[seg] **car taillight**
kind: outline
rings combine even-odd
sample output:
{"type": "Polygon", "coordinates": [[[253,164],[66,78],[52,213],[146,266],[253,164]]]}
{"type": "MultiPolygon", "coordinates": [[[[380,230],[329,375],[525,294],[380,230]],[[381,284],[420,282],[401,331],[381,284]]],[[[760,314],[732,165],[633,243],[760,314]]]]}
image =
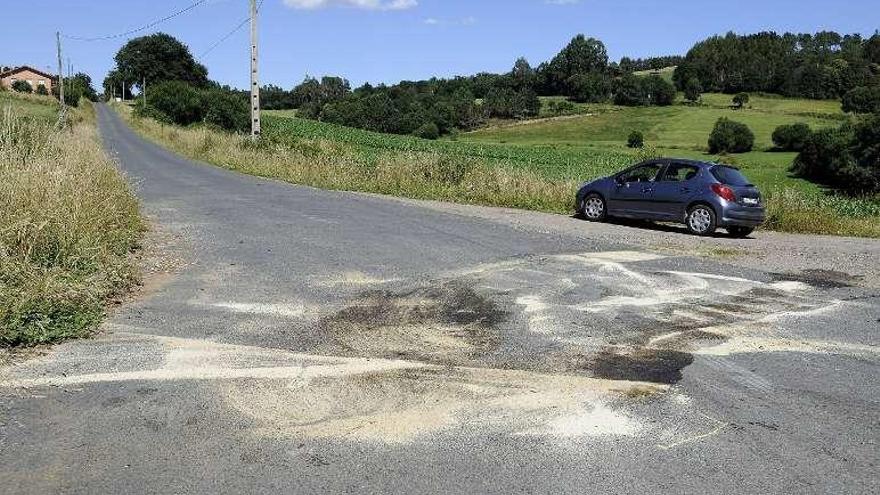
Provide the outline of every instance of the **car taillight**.
{"type": "Polygon", "coordinates": [[[734,192],[730,187],[720,184],[711,184],[712,191],[720,197],[728,201],[733,202],[737,199],[734,192]]]}

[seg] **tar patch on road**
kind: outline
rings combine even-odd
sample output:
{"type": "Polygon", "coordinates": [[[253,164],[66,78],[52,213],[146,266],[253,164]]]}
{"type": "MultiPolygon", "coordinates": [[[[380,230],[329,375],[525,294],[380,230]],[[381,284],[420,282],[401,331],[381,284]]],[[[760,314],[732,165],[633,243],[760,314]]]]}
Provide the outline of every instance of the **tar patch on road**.
{"type": "Polygon", "coordinates": [[[816,288],[829,289],[851,287],[858,282],[859,278],[844,272],[829,270],[814,269],[800,271],[796,273],[776,273],[771,275],[774,281],[792,281],[804,283],[816,288]]]}
{"type": "Polygon", "coordinates": [[[666,384],[675,384],[683,378],[682,370],[694,362],[694,356],[690,353],[660,349],[639,349],[629,353],[623,353],[613,350],[604,350],[598,353],[591,366],[593,372],[597,378],[616,380],[647,382],[666,384]]]}
{"type": "Polygon", "coordinates": [[[460,282],[448,282],[404,291],[378,290],[364,292],[351,304],[322,320],[320,324],[333,338],[336,344],[355,353],[391,358],[419,359],[434,362],[459,362],[493,350],[501,341],[496,327],[508,317],[489,297],[477,293],[472,287],[460,282]]]}

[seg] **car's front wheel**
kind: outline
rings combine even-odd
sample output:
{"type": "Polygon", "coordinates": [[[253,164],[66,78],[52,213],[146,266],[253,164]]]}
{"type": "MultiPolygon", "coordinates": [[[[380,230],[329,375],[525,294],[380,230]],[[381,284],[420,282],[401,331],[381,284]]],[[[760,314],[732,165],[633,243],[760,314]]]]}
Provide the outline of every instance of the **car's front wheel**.
{"type": "Polygon", "coordinates": [[[592,193],[585,197],[581,204],[581,214],[586,220],[597,222],[604,221],[607,216],[607,204],[600,194],[592,193]]]}
{"type": "Polygon", "coordinates": [[[686,219],[686,225],[689,231],[695,235],[706,236],[712,235],[715,231],[717,226],[716,221],[716,216],[714,210],[710,207],[706,205],[696,205],[689,210],[686,219]]]}
{"type": "Polygon", "coordinates": [[[726,228],[730,236],[736,238],[743,238],[747,237],[754,232],[754,228],[734,226],[726,228]]]}

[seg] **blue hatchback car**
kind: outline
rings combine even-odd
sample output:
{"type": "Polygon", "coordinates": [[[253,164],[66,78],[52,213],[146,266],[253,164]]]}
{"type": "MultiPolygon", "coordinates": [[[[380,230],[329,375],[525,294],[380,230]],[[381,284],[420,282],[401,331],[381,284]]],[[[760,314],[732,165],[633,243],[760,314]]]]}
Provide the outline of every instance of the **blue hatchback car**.
{"type": "Polygon", "coordinates": [[[746,237],[765,221],[766,215],[760,193],[737,168],[726,165],[681,159],[656,159],[640,163],[612,176],[585,183],[578,191],[576,200],[577,212],[589,221],[602,221],[609,217],[617,217],[657,221],[682,223],[694,234],[704,236],[712,235],[718,227],[726,229],[732,237],[746,237]]]}

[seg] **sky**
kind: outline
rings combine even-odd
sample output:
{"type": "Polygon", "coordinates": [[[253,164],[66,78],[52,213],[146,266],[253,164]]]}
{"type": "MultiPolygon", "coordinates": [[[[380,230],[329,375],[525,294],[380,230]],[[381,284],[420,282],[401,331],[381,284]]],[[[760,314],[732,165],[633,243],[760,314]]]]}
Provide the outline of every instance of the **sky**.
{"type": "MultiPolygon", "coordinates": [[[[694,43],[713,34],[758,32],[765,30],[803,32],[825,30],[870,35],[880,28],[880,10],[876,0],[850,0],[835,2],[812,0],[278,0],[263,0],[259,18],[261,83],[291,88],[306,76],[342,75],[357,86],[365,82],[378,83],[510,70],[517,57],[524,56],[535,66],[553,57],[574,36],[581,33],[604,41],[611,59],[685,53],[694,43]]],[[[74,70],[89,73],[98,86],[113,65],[113,56],[128,38],[161,30],[183,41],[208,69],[210,78],[242,89],[249,86],[249,33],[246,25],[208,52],[248,15],[248,0],[207,0],[179,16],[136,34],[95,41],[81,41],[72,38],[94,38],[125,33],[191,6],[196,0],[43,0],[38,3],[3,0],[3,28],[0,32],[0,65],[31,65],[45,70],[57,68],[54,33],[61,30],[65,59],[69,58],[74,70]]]]}

